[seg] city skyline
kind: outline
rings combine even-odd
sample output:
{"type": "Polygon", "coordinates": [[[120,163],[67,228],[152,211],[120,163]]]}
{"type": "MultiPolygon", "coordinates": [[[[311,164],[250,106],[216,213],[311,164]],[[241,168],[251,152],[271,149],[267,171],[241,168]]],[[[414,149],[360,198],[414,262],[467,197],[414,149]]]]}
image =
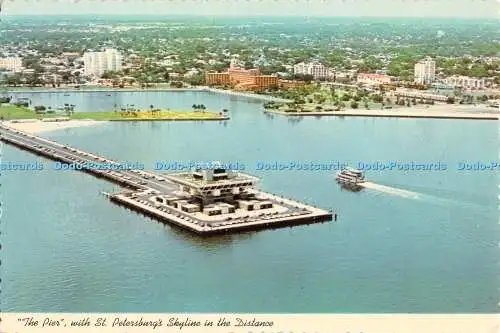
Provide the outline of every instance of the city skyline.
{"type": "Polygon", "coordinates": [[[88,14],[117,15],[182,15],[205,16],[209,15],[220,16],[298,16],[321,17],[349,16],[356,17],[432,17],[455,18],[499,18],[500,2],[493,0],[379,0],[326,0],[319,1],[307,0],[186,0],[92,0],[28,0],[24,1],[8,0],[3,1],[2,15],[65,15],[88,14]]]}

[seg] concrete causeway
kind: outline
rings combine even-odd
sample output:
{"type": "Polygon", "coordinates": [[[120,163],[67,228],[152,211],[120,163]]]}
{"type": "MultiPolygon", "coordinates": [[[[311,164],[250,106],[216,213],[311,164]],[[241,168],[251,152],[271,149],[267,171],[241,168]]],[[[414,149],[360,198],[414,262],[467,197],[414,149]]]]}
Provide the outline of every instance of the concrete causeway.
{"type": "Polygon", "coordinates": [[[0,128],[0,140],[23,149],[48,158],[65,163],[77,165],[79,170],[121,185],[125,188],[117,193],[111,194],[105,193],[111,201],[119,204],[163,222],[178,226],[200,235],[208,235],[241,231],[274,228],[331,221],[334,213],[315,207],[254,189],[250,194],[256,201],[272,203],[272,207],[252,210],[246,210],[240,207],[231,212],[213,216],[208,215],[201,211],[187,212],[177,205],[168,204],[157,199],[161,197],[168,197],[177,196],[179,192],[179,187],[161,174],[134,169],[124,168],[122,164],[95,154],[80,150],[40,137],[17,130],[1,123],[0,128]],[[114,166],[114,170],[94,167],[95,164],[114,166]]]}

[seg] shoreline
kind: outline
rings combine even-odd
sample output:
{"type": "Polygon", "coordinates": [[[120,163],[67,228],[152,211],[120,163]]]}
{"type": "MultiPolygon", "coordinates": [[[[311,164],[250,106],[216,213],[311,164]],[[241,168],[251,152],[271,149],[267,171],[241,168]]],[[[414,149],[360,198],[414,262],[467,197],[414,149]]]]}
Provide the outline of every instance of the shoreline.
{"type": "Polygon", "coordinates": [[[125,122],[146,121],[162,121],[166,122],[177,121],[223,121],[230,120],[230,117],[221,117],[219,118],[174,118],[170,119],[152,118],[137,118],[139,119],[134,118],[114,119],[103,120],[103,121],[116,122],[125,122]]]}
{"type": "Polygon", "coordinates": [[[152,91],[150,92],[173,91],[183,92],[190,91],[202,91],[204,90],[198,87],[174,88],[170,87],[160,88],[120,88],[104,87],[100,88],[95,86],[92,86],[87,88],[81,88],[77,89],[69,87],[59,88],[39,88],[41,87],[31,88],[13,87],[13,89],[8,89],[7,93],[71,93],[94,92],[106,92],[110,93],[121,92],[145,92],[152,91]]]}
{"type": "Polygon", "coordinates": [[[220,118],[184,118],[162,119],[147,119],[149,118],[137,119],[133,118],[127,119],[94,120],[92,119],[77,119],[61,120],[57,121],[53,120],[27,119],[23,119],[3,121],[3,124],[14,129],[27,132],[32,134],[50,132],[64,129],[85,127],[114,122],[133,122],[156,121],[170,122],[173,121],[222,121],[229,120],[229,117],[224,117],[220,118]]]}
{"type": "Polygon", "coordinates": [[[346,116],[353,117],[360,117],[415,118],[440,119],[456,119],[479,120],[500,120],[500,111],[495,112],[494,109],[490,110],[485,107],[479,107],[459,105],[434,105],[436,106],[424,107],[397,108],[395,109],[373,110],[349,109],[342,111],[316,112],[287,112],[269,109],[264,111],[274,114],[293,117],[302,116],[333,117],[332,116],[342,117],[346,116]],[[472,110],[475,108],[479,110],[472,110]]]}
{"type": "Polygon", "coordinates": [[[22,131],[33,134],[50,132],[65,129],[74,128],[78,128],[90,126],[95,126],[99,124],[104,124],[108,121],[84,120],[78,120],[56,121],[44,121],[36,119],[35,118],[32,122],[31,119],[26,119],[21,122],[5,121],[3,123],[4,125],[20,131],[22,131]]]}
{"type": "Polygon", "coordinates": [[[285,99],[272,96],[265,95],[253,93],[236,91],[230,90],[219,89],[217,88],[203,87],[200,91],[204,91],[224,94],[244,97],[251,98],[259,99],[261,100],[279,102],[285,103],[294,102],[291,100],[285,99]]]}
{"type": "Polygon", "coordinates": [[[100,92],[114,93],[119,92],[210,92],[256,99],[267,101],[283,102],[284,103],[292,102],[291,100],[248,92],[244,92],[214,88],[202,86],[179,88],[165,87],[143,88],[118,88],[89,86],[88,88],[82,87],[78,89],[69,87],[57,88],[41,88],[37,87],[33,88],[27,87],[11,87],[14,89],[8,89],[6,93],[67,93],[100,92]]]}

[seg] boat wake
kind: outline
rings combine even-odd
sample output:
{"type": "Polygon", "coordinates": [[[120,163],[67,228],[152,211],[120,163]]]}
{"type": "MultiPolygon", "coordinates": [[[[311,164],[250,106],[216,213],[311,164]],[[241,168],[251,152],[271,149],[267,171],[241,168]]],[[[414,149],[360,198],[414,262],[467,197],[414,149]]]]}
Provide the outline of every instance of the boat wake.
{"type": "Polygon", "coordinates": [[[366,182],[359,184],[361,186],[366,187],[365,188],[392,195],[411,199],[422,199],[422,194],[415,192],[396,188],[378,184],[371,182],[366,182]]]}
{"type": "Polygon", "coordinates": [[[366,182],[359,184],[359,185],[367,189],[375,191],[382,193],[400,197],[409,199],[422,201],[443,206],[456,205],[463,207],[475,208],[479,209],[484,210],[484,206],[472,202],[460,200],[438,197],[433,195],[410,191],[388,186],[378,184],[371,182],[366,182]]]}
{"type": "Polygon", "coordinates": [[[443,198],[432,195],[411,191],[389,186],[378,184],[372,182],[364,181],[364,175],[362,171],[354,169],[346,168],[346,169],[338,173],[336,177],[337,182],[349,187],[355,188],[358,191],[363,188],[364,188],[381,193],[404,198],[413,200],[417,200],[445,206],[454,205],[482,208],[481,206],[474,203],[461,201],[460,200],[443,198]]]}
{"type": "MultiPolygon", "coordinates": [[[[371,182],[364,182],[358,185],[369,190],[413,200],[418,200],[423,202],[446,207],[454,206],[458,206],[469,210],[473,208],[476,214],[483,214],[477,216],[484,216],[488,219],[491,209],[489,206],[482,205],[468,201],[459,200],[439,197],[427,194],[405,190],[393,187],[378,184],[371,182]]],[[[494,248],[498,246],[498,243],[485,239],[484,236],[477,232],[472,233],[469,231],[466,232],[459,227],[454,227],[442,221],[439,224],[439,228],[448,236],[454,237],[461,241],[464,241],[470,244],[473,243],[485,248],[494,248]]],[[[477,222],[475,228],[479,227],[477,222]]]]}

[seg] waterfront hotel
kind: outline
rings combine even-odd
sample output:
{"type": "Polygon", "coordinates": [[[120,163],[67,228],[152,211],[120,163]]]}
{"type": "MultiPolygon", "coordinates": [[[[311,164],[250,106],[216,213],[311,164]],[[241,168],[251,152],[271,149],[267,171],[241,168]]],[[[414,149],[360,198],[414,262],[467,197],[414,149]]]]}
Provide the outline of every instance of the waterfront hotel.
{"type": "Polygon", "coordinates": [[[305,82],[293,80],[281,80],[278,76],[270,75],[262,75],[258,69],[246,69],[239,67],[229,67],[227,71],[223,73],[215,72],[207,72],[205,76],[206,84],[210,86],[213,85],[230,85],[236,90],[257,90],[271,88],[269,87],[292,88],[299,87],[305,85],[305,82]]]}
{"type": "Polygon", "coordinates": [[[226,73],[206,73],[206,83],[209,85],[230,85],[239,90],[249,90],[264,89],[273,86],[279,86],[279,79],[277,76],[269,75],[262,75],[258,69],[245,69],[241,67],[229,67],[226,73]]]}

